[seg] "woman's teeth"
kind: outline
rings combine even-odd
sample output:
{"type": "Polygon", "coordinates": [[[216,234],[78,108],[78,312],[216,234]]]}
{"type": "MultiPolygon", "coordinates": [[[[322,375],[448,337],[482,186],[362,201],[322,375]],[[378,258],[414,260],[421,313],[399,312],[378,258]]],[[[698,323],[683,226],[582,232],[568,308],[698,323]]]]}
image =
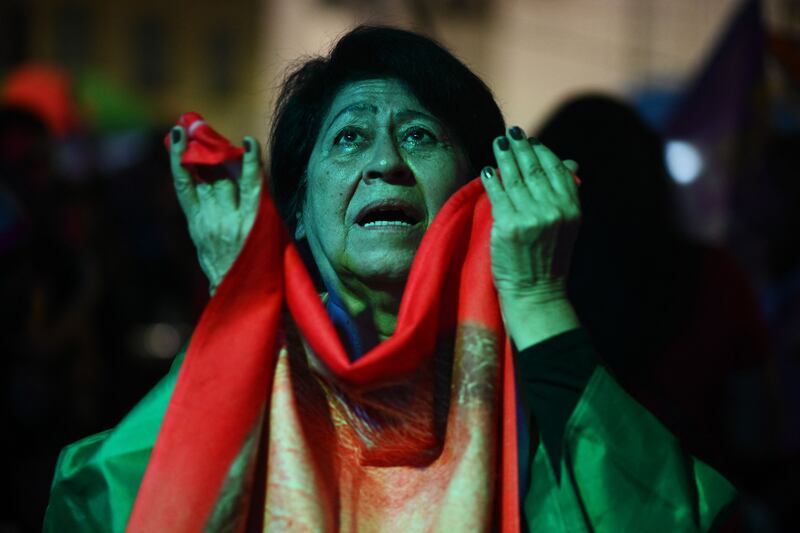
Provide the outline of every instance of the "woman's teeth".
{"type": "Polygon", "coordinates": [[[387,226],[402,226],[411,227],[413,224],[401,221],[390,221],[381,220],[377,221],[373,221],[365,223],[363,227],[387,226]]]}

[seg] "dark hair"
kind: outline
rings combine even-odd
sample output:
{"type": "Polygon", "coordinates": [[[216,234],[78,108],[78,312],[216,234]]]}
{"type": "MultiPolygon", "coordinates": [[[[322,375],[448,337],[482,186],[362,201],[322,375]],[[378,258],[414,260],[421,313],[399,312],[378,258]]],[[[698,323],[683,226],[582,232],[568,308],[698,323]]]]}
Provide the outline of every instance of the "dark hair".
{"type": "Polygon", "coordinates": [[[347,83],[370,79],[388,78],[400,80],[424,106],[445,124],[464,149],[473,175],[484,165],[493,164],[492,139],[505,131],[502,115],[488,87],[465,65],[439,44],[429,38],[412,32],[389,27],[359,26],[346,34],[337,42],[327,57],[318,57],[307,60],[287,76],[276,104],[270,142],[270,162],[269,181],[272,194],[282,218],[290,229],[294,229],[296,214],[305,193],[305,170],[325,115],[335,95],[347,83]]]}

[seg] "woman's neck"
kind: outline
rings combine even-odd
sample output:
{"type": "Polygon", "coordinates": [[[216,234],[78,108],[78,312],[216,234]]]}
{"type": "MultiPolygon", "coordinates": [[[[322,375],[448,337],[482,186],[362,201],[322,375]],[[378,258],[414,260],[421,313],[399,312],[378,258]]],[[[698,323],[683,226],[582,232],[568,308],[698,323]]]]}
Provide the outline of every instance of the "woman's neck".
{"type": "Polygon", "coordinates": [[[327,284],[329,289],[335,292],[345,310],[360,328],[364,328],[375,332],[379,341],[385,340],[392,335],[396,327],[398,313],[404,285],[394,284],[380,287],[370,286],[360,281],[346,283],[336,280],[336,284],[327,284]]]}

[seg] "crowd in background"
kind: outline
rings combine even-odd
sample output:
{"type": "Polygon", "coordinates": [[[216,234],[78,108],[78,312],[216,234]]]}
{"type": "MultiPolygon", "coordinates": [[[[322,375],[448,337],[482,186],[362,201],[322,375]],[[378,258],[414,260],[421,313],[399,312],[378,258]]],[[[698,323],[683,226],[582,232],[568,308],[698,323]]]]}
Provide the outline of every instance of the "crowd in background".
{"type": "Polygon", "coordinates": [[[113,426],[163,374],[188,335],[207,298],[207,289],[175,197],[160,131],[129,132],[119,138],[105,138],[97,132],[73,132],[56,139],[43,120],[27,110],[5,106],[0,112],[0,335],[2,341],[1,404],[5,436],[0,454],[7,477],[0,496],[0,531],[39,531],[59,448],[70,442],[113,426]],[[100,161],[114,151],[138,156],[115,168],[100,161]]]}

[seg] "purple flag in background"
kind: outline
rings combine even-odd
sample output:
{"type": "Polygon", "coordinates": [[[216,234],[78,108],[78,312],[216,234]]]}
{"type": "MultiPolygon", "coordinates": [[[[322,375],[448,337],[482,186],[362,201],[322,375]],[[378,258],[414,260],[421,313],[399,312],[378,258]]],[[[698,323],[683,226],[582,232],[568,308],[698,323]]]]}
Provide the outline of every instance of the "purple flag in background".
{"type": "Polygon", "coordinates": [[[703,140],[713,142],[726,138],[742,127],[746,126],[754,89],[762,83],[764,78],[764,54],[766,41],[759,0],[745,0],[736,12],[709,59],[675,108],[666,125],[665,133],[668,137],[703,140]]]}
{"type": "Polygon", "coordinates": [[[678,199],[685,228],[689,234],[706,241],[721,243],[726,237],[730,215],[730,192],[740,159],[738,155],[742,138],[753,124],[757,111],[756,96],[764,84],[765,34],[759,0],[745,0],[734,13],[729,24],[714,48],[710,57],[678,102],[667,121],[663,132],[666,139],[686,142],[689,149],[696,149],[703,167],[696,179],[684,182],[678,189],[678,199]]]}

